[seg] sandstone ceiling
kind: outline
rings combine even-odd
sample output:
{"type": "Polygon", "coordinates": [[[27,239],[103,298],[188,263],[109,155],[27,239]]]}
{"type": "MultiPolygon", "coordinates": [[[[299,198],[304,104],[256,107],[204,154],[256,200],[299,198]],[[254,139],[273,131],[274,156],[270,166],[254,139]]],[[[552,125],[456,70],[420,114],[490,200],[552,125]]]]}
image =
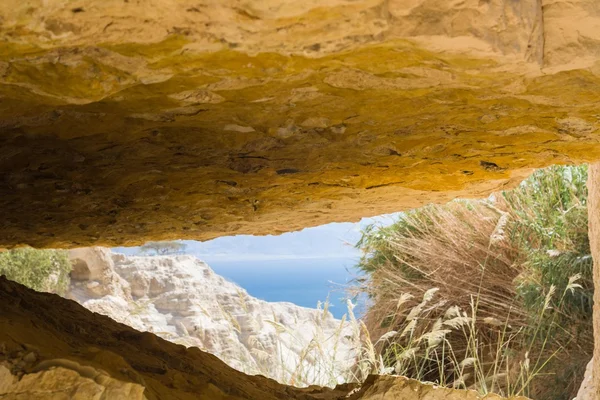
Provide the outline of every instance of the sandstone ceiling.
{"type": "Polygon", "coordinates": [[[600,3],[594,0],[108,0],[2,0],[0,10],[0,245],[64,246],[137,244],[147,239],[189,238],[202,240],[228,234],[268,234],[410,208],[460,197],[479,197],[516,184],[535,168],[557,163],[579,163],[600,159],[600,85],[600,3]]]}

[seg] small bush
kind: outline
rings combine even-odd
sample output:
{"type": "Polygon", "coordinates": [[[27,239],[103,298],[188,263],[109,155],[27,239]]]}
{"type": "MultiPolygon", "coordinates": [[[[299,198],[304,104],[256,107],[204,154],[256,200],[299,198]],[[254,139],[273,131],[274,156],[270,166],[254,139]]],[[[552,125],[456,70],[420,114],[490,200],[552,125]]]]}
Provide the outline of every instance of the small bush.
{"type": "Polygon", "coordinates": [[[140,254],[157,255],[165,255],[182,254],[185,250],[187,246],[186,244],[181,242],[175,241],[152,241],[146,243],[140,247],[140,254]]]}
{"type": "Polygon", "coordinates": [[[35,290],[40,291],[52,292],[62,295],[66,292],[70,281],[69,274],[71,270],[71,265],[66,251],[58,250],[41,250],[29,248],[20,248],[0,253],[0,275],[4,275],[9,279],[15,281],[35,290]]]}

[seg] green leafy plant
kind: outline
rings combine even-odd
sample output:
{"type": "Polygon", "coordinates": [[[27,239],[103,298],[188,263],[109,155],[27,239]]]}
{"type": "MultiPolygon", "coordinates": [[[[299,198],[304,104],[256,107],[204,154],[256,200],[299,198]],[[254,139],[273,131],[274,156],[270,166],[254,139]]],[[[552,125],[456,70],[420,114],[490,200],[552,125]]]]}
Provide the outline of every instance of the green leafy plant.
{"type": "Polygon", "coordinates": [[[4,275],[9,279],[15,281],[38,291],[54,292],[63,295],[66,291],[70,281],[69,274],[71,270],[71,264],[68,258],[67,252],[62,250],[41,250],[30,248],[19,248],[6,251],[0,253],[0,275],[4,275]]]}

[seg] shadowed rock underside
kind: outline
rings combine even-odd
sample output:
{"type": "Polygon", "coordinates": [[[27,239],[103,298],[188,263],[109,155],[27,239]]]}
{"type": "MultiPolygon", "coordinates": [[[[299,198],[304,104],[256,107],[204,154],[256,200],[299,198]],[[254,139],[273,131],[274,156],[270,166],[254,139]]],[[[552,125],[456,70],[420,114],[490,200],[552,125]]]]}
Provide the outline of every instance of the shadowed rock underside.
{"type": "Polygon", "coordinates": [[[534,169],[556,163],[576,163],[600,159],[598,133],[600,6],[596,1],[514,1],[503,0],[450,2],[441,0],[209,1],[90,1],[53,2],[5,0],[0,5],[0,184],[0,247],[24,244],[49,247],[137,244],[147,239],[193,238],[202,240],[230,234],[274,234],[335,221],[347,221],[460,197],[479,197],[516,184],[534,169]]]}

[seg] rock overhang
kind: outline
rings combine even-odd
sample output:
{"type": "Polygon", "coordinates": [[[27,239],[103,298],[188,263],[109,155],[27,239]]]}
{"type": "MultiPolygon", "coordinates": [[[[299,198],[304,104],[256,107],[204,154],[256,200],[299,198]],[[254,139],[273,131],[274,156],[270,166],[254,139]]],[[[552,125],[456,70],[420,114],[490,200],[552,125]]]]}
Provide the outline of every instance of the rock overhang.
{"type": "Polygon", "coordinates": [[[0,5],[2,45],[0,49],[0,174],[1,246],[27,244],[43,247],[138,244],[147,239],[208,239],[224,235],[280,233],[334,221],[345,221],[463,197],[483,197],[496,190],[514,186],[534,169],[556,163],[590,162],[600,158],[598,101],[600,83],[598,6],[593,1],[540,3],[503,1],[450,3],[439,1],[359,1],[331,0],[326,2],[254,1],[245,3],[178,0],[166,3],[77,0],[65,5],[7,1],[0,5]]]}

